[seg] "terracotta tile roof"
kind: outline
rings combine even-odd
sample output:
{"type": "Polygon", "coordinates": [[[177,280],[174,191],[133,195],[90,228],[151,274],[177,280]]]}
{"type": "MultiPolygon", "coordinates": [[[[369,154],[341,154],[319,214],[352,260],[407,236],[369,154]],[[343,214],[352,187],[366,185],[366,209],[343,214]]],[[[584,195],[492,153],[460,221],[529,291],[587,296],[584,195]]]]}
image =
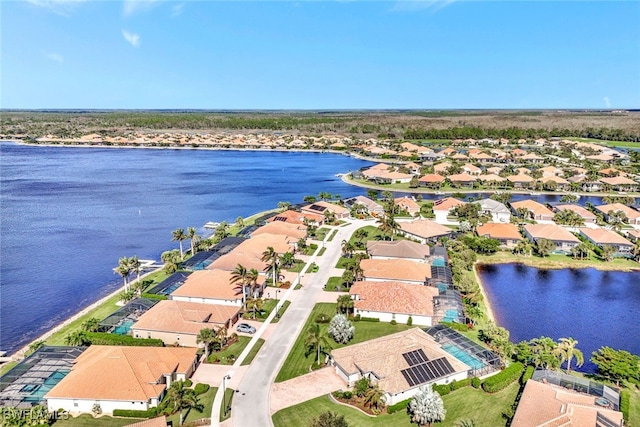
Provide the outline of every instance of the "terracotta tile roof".
{"type": "Polygon", "coordinates": [[[486,236],[497,239],[507,239],[520,240],[523,238],[519,231],[517,226],[513,224],[509,223],[487,223],[482,225],[477,228],[477,234],[480,236],[486,236]]]}
{"type": "Polygon", "coordinates": [[[457,153],[451,156],[452,159],[460,160],[464,160],[468,158],[466,155],[459,153],[457,153]]]}
{"type": "Polygon", "coordinates": [[[520,167],[516,169],[516,172],[519,174],[530,174],[531,172],[528,168],[522,167],[520,167]]]}
{"type": "Polygon", "coordinates": [[[526,224],[524,227],[527,232],[535,239],[547,239],[553,241],[559,241],[580,243],[579,239],[566,229],[555,224],[526,224]]]}
{"type": "Polygon", "coordinates": [[[261,272],[266,268],[267,264],[261,260],[263,252],[269,247],[273,247],[276,252],[280,254],[294,250],[294,247],[297,240],[282,235],[278,235],[263,233],[246,240],[239,245],[232,251],[222,256],[209,265],[208,269],[228,270],[229,271],[234,270],[239,263],[248,269],[254,268],[261,272]]]}
{"type": "Polygon", "coordinates": [[[628,229],[630,230],[625,230],[626,234],[634,239],[640,239],[640,230],[636,229],[628,229]]]}
{"type": "Polygon", "coordinates": [[[394,313],[427,316],[433,316],[433,297],[439,294],[438,289],[434,287],[403,283],[399,282],[373,282],[361,281],[353,284],[349,292],[351,296],[356,296],[354,303],[354,307],[360,310],[373,311],[387,313],[394,313]]]}
{"type": "Polygon", "coordinates": [[[517,427],[562,426],[595,426],[598,413],[605,416],[617,425],[622,425],[622,413],[600,407],[595,404],[595,397],[579,393],[566,389],[532,380],[528,380],[526,384],[511,425],[517,427]]]}
{"type": "Polygon", "coordinates": [[[163,375],[174,373],[188,373],[196,359],[196,348],[150,347],[133,347],[92,345],[77,358],[70,373],[48,392],[45,398],[89,399],[104,400],[147,401],[151,398],[158,398],[166,388],[165,384],[159,382],[163,375]]]}
{"type": "Polygon", "coordinates": [[[520,208],[525,208],[533,214],[537,216],[541,215],[546,216],[553,217],[554,213],[542,204],[537,202],[533,200],[528,199],[526,200],[516,202],[512,202],[511,205],[515,211],[520,208]]]}
{"type": "Polygon", "coordinates": [[[618,176],[616,175],[623,176],[627,175],[623,172],[615,168],[606,168],[598,171],[600,175],[609,176],[618,176]]]}
{"type": "Polygon", "coordinates": [[[467,173],[463,173],[459,174],[456,174],[448,176],[448,179],[453,182],[475,182],[477,179],[477,177],[469,174],[467,173]]]}
{"type": "Polygon", "coordinates": [[[415,350],[422,349],[429,360],[446,357],[456,372],[467,371],[469,367],[440,348],[439,344],[429,335],[419,328],[413,328],[408,330],[360,343],[351,345],[331,351],[331,355],[335,362],[345,371],[350,374],[372,372],[380,379],[378,383],[382,390],[394,394],[413,388],[408,383],[400,371],[409,367],[403,354],[415,350]]]}
{"type": "Polygon", "coordinates": [[[453,165],[449,162],[444,162],[434,165],[434,172],[438,173],[442,172],[446,172],[446,170],[453,165]]]}
{"type": "Polygon", "coordinates": [[[464,165],[463,164],[462,169],[465,171],[471,173],[479,173],[483,170],[482,169],[472,164],[468,163],[464,165]]]}
{"type": "Polygon", "coordinates": [[[132,327],[132,330],[146,330],[166,332],[175,332],[193,335],[197,335],[201,329],[223,326],[239,312],[240,306],[198,303],[169,300],[160,301],[160,302],[143,314],[132,327]]]}
{"type": "Polygon", "coordinates": [[[367,252],[372,256],[396,258],[426,259],[430,254],[429,246],[407,240],[387,241],[379,241],[371,240],[367,242],[367,252]]]}
{"type": "Polygon", "coordinates": [[[279,213],[275,216],[269,219],[268,222],[285,222],[299,225],[304,224],[304,219],[312,220],[318,223],[322,222],[324,219],[323,215],[317,214],[306,213],[298,212],[291,210],[287,210],[287,211],[279,213]]]}
{"type": "Polygon", "coordinates": [[[622,176],[618,176],[614,177],[610,177],[600,178],[599,181],[610,185],[637,185],[639,184],[635,181],[626,177],[622,176]]]}
{"type": "Polygon", "coordinates": [[[381,259],[363,259],[360,264],[363,271],[363,276],[368,279],[379,279],[403,281],[417,281],[422,282],[431,277],[431,267],[429,264],[416,262],[408,260],[400,259],[383,260],[381,259]]]}
{"type": "Polygon", "coordinates": [[[625,214],[628,219],[635,219],[640,218],[640,212],[627,206],[620,203],[615,203],[606,205],[601,205],[594,207],[605,214],[608,214],[609,211],[621,211],[625,214]]]}
{"type": "Polygon", "coordinates": [[[274,222],[269,222],[255,230],[251,235],[253,237],[262,234],[282,235],[296,241],[301,238],[305,238],[307,234],[306,227],[299,224],[288,223],[285,221],[272,221],[274,222]]]}
{"type": "Polygon", "coordinates": [[[478,179],[484,182],[487,181],[491,181],[502,182],[506,180],[506,179],[495,174],[481,174],[483,175],[478,175],[478,179]]]}
{"type": "Polygon", "coordinates": [[[570,210],[576,213],[580,216],[585,219],[594,220],[596,219],[596,215],[591,212],[583,207],[578,205],[570,204],[566,204],[562,205],[557,205],[555,206],[558,211],[566,210],[570,210]]]}
{"type": "Polygon", "coordinates": [[[430,220],[422,219],[412,221],[410,222],[399,222],[401,230],[407,233],[423,238],[428,239],[451,234],[453,230],[430,220]]]}
{"type": "Polygon", "coordinates": [[[410,212],[411,213],[419,212],[420,210],[420,205],[414,200],[406,196],[405,197],[395,198],[394,201],[395,204],[410,212]]]}
{"type": "Polygon", "coordinates": [[[584,228],[580,228],[580,232],[589,239],[597,244],[601,245],[605,244],[620,245],[626,245],[633,246],[633,243],[629,241],[614,231],[602,228],[593,229],[585,227],[584,228]]]}
{"type": "Polygon", "coordinates": [[[185,283],[173,292],[171,296],[192,297],[228,300],[237,300],[242,299],[241,292],[234,287],[236,286],[231,284],[231,271],[227,271],[214,269],[196,271],[187,277],[185,283]]]}
{"type": "Polygon", "coordinates": [[[434,202],[433,211],[449,211],[457,206],[461,206],[466,204],[465,202],[452,197],[448,197],[443,199],[437,200],[434,202]]]}
{"type": "Polygon", "coordinates": [[[530,183],[534,181],[535,180],[531,177],[527,175],[523,174],[517,174],[519,175],[515,175],[507,176],[506,179],[512,182],[519,182],[530,183]]]}
{"type": "Polygon", "coordinates": [[[553,175],[550,176],[545,176],[539,179],[540,182],[546,183],[550,181],[554,181],[558,184],[562,184],[566,185],[570,183],[566,180],[560,177],[553,175]]]}
{"type": "Polygon", "coordinates": [[[523,161],[524,160],[543,160],[544,158],[534,153],[529,153],[522,156],[523,161]]]}
{"type": "Polygon", "coordinates": [[[419,178],[419,182],[440,183],[444,181],[445,179],[446,178],[441,175],[437,174],[427,174],[419,178]]]}
{"type": "Polygon", "coordinates": [[[312,206],[323,208],[325,210],[329,210],[339,215],[344,214],[349,212],[349,210],[341,206],[331,203],[324,201],[318,201],[301,208],[302,211],[313,211],[310,213],[320,213],[315,211],[315,209],[311,209],[312,206]]]}

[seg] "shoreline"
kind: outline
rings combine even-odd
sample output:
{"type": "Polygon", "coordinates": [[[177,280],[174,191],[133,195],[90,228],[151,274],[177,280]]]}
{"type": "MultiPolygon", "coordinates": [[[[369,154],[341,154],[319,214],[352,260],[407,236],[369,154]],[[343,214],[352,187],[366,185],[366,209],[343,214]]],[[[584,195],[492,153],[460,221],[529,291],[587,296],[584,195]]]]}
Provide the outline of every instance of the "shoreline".
{"type": "Polygon", "coordinates": [[[488,319],[497,325],[495,314],[487,293],[483,283],[478,273],[477,267],[479,264],[477,260],[473,266],[473,273],[476,281],[479,287],[481,295],[482,295],[486,312],[486,315],[488,319]]]}
{"type": "Polygon", "coordinates": [[[622,266],[602,261],[597,264],[587,264],[590,261],[583,261],[585,264],[578,264],[578,259],[574,262],[570,261],[566,261],[542,259],[536,258],[532,256],[528,258],[520,259],[513,259],[499,258],[491,259],[491,256],[480,256],[474,265],[487,265],[510,264],[521,264],[526,266],[544,270],[575,269],[583,269],[592,268],[601,271],[639,272],[640,272],[640,264],[638,267],[622,266]]]}

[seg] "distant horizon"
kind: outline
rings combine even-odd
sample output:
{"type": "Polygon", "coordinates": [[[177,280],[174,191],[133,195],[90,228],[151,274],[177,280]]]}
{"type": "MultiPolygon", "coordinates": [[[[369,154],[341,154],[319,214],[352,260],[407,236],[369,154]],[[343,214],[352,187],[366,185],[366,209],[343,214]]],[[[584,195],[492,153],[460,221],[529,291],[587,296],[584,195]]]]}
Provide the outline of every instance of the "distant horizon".
{"type": "Polygon", "coordinates": [[[182,112],[186,113],[193,112],[236,113],[352,113],[383,112],[387,113],[418,112],[549,112],[566,113],[589,112],[600,112],[604,113],[621,111],[631,113],[640,112],[640,108],[613,108],[609,109],[595,108],[523,108],[412,108],[339,108],[333,109],[329,108],[307,109],[256,109],[178,108],[0,108],[0,112],[66,112],[70,113],[123,111],[124,112],[182,112]]]}

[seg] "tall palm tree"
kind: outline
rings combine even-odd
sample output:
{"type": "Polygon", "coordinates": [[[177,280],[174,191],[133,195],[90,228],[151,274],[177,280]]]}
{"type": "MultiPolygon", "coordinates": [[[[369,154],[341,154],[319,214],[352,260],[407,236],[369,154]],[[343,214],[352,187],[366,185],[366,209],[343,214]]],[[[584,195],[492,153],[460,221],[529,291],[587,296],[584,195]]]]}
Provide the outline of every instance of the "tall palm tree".
{"type": "Polygon", "coordinates": [[[352,244],[347,240],[343,240],[341,244],[342,253],[343,257],[350,258],[352,253],[353,253],[354,248],[352,244]]]}
{"type": "Polygon", "coordinates": [[[278,278],[279,265],[280,257],[278,253],[274,249],[271,245],[262,253],[261,261],[266,262],[267,266],[265,270],[272,276],[273,284],[274,288],[276,286],[276,282],[278,278]]]}
{"type": "Polygon", "coordinates": [[[87,336],[85,331],[75,331],[65,337],[65,344],[68,346],[86,346],[91,344],[91,343],[87,336]]]}
{"type": "Polygon", "coordinates": [[[204,328],[199,331],[197,338],[197,344],[203,343],[204,345],[205,357],[205,361],[207,359],[209,354],[210,348],[212,344],[216,339],[216,333],[213,329],[209,328],[204,328]]]}
{"type": "Polygon", "coordinates": [[[248,309],[252,311],[252,318],[256,320],[256,317],[257,311],[261,309],[263,305],[264,301],[260,298],[254,297],[253,296],[248,299],[246,304],[247,308],[248,309]]]}
{"type": "Polygon", "coordinates": [[[190,239],[191,253],[192,256],[195,255],[196,248],[198,243],[199,242],[201,237],[197,234],[197,230],[193,227],[189,227],[187,230],[187,237],[190,239]]]}
{"type": "Polygon", "coordinates": [[[177,249],[172,250],[163,252],[161,256],[161,260],[164,264],[164,271],[169,274],[171,274],[177,271],[181,257],[177,249]]]}
{"type": "Polygon", "coordinates": [[[178,241],[180,246],[180,255],[182,260],[184,257],[183,245],[182,242],[188,238],[186,234],[185,233],[184,229],[180,228],[178,228],[172,232],[172,241],[178,241]]]}
{"type": "Polygon", "coordinates": [[[168,400],[173,407],[174,411],[179,411],[179,425],[183,425],[183,411],[186,409],[202,409],[203,405],[199,403],[198,398],[193,389],[185,387],[184,381],[174,381],[169,388],[167,395],[168,400]]]}
{"type": "MultiPolygon", "coordinates": [[[[139,283],[140,281],[140,273],[142,265],[138,257],[134,256],[130,258],[129,257],[128,262],[129,266],[132,272],[136,274],[136,282],[139,283]]],[[[142,290],[143,289],[140,289],[140,294],[142,290]]]]}
{"type": "Polygon", "coordinates": [[[307,330],[307,335],[305,339],[305,344],[309,352],[313,351],[317,353],[317,364],[320,365],[320,354],[322,349],[329,350],[330,348],[330,344],[326,334],[323,334],[319,323],[313,323],[307,330]]]}
{"type": "Polygon", "coordinates": [[[577,367],[582,366],[584,362],[584,358],[583,354],[580,350],[576,348],[578,341],[570,337],[568,338],[559,338],[558,352],[560,357],[560,363],[567,362],[567,372],[571,372],[571,360],[575,357],[577,367]]]}
{"type": "Polygon", "coordinates": [[[365,395],[364,405],[370,407],[374,413],[377,414],[379,413],[381,408],[385,406],[385,392],[376,384],[368,389],[365,395]]]}
{"type": "Polygon", "coordinates": [[[119,258],[118,266],[113,269],[114,272],[119,275],[123,278],[125,292],[128,291],[128,277],[131,272],[131,268],[129,263],[129,259],[125,257],[119,258]]]}
{"type": "Polygon", "coordinates": [[[337,307],[340,312],[343,313],[349,314],[350,310],[354,308],[354,302],[350,295],[345,294],[338,297],[337,302],[337,307]]]}
{"type": "Polygon", "coordinates": [[[294,264],[295,260],[294,253],[292,252],[286,252],[280,257],[280,261],[283,266],[285,267],[289,267],[294,264]]]}
{"type": "Polygon", "coordinates": [[[231,284],[235,284],[237,288],[240,288],[242,294],[242,298],[243,306],[246,302],[246,287],[248,283],[249,279],[250,272],[242,264],[238,264],[231,274],[231,284]]]}
{"type": "Polygon", "coordinates": [[[391,241],[393,241],[393,237],[396,231],[400,228],[398,223],[394,219],[393,215],[385,214],[377,220],[379,230],[385,235],[389,234],[391,238],[391,241]]]}
{"type": "Polygon", "coordinates": [[[255,298],[256,294],[256,289],[258,288],[258,284],[257,283],[260,276],[259,277],[259,272],[254,268],[253,268],[248,271],[247,278],[247,282],[249,289],[249,293],[247,294],[255,298]]]}
{"type": "Polygon", "coordinates": [[[589,246],[584,242],[580,243],[574,247],[570,251],[574,258],[579,258],[582,260],[586,256],[588,256],[589,252],[589,246]]]}
{"type": "Polygon", "coordinates": [[[236,225],[241,229],[243,228],[245,224],[242,216],[238,216],[236,219],[236,225]]]}

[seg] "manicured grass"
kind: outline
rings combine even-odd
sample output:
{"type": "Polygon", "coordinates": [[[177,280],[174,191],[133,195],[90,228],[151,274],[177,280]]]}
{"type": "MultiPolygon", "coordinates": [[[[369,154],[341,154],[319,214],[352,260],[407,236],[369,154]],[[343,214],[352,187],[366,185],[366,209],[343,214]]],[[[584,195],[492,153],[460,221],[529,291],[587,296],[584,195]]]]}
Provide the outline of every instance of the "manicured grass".
{"type": "MultiPolygon", "coordinates": [[[[349,241],[351,244],[356,245],[360,242],[362,242],[365,244],[361,247],[362,249],[366,248],[366,242],[372,240],[385,240],[390,237],[381,232],[377,226],[368,225],[360,228],[359,230],[363,230],[367,233],[367,237],[360,239],[355,238],[355,231],[352,235],[349,241]]],[[[395,235],[393,240],[407,240],[403,236],[395,235]]]]}
{"type": "MultiPolygon", "coordinates": [[[[213,401],[217,392],[217,388],[211,387],[207,392],[203,394],[198,396],[199,402],[203,405],[202,412],[195,409],[190,410],[183,413],[184,421],[185,423],[194,421],[205,418],[210,418],[211,414],[213,401]]],[[[179,414],[177,413],[167,417],[167,421],[172,421],[174,426],[179,426],[179,414]]]]}
{"type": "Polygon", "coordinates": [[[611,147],[628,148],[640,148],[640,143],[636,142],[628,141],[615,141],[601,140],[589,138],[570,138],[573,140],[577,140],[583,142],[590,142],[611,147]]]}
{"type": "Polygon", "coordinates": [[[338,230],[333,230],[331,234],[327,240],[330,241],[332,241],[336,234],[337,234],[338,230]]]}
{"type": "Polygon", "coordinates": [[[591,267],[603,270],[618,270],[627,271],[633,269],[640,269],[640,263],[626,259],[615,259],[610,262],[605,262],[594,256],[583,260],[575,259],[570,256],[553,254],[543,258],[536,256],[529,256],[515,255],[510,252],[501,252],[488,256],[478,256],[479,263],[488,263],[486,264],[498,263],[517,262],[534,267],[554,269],[561,268],[587,268],[591,267]]]}
{"type": "Polygon", "coordinates": [[[628,427],[640,427],[640,391],[633,386],[629,386],[630,398],[630,402],[629,419],[627,423],[624,424],[628,427]]]}
{"type": "Polygon", "coordinates": [[[300,260],[296,260],[295,263],[291,267],[287,269],[287,271],[292,272],[299,273],[297,272],[302,272],[303,269],[305,265],[305,262],[300,260]]]}
{"type": "Polygon", "coordinates": [[[157,271],[150,274],[143,279],[142,278],[143,282],[147,282],[150,284],[146,287],[145,291],[146,291],[150,289],[157,284],[161,282],[169,276],[163,269],[157,271]]]}
{"type": "MultiPolygon", "coordinates": [[[[443,397],[444,405],[447,411],[446,417],[444,421],[435,425],[444,427],[453,426],[462,419],[470,419],[474,421],[476,426],[506,426],[506,419],[502,418],[502,413],[510,408],[514,401],[520,385],[516,382],[498,393],[490,394],[468,387],[460,389],[443,397]]],[[[300,426],[309,425],[321,412],[332,411],[344,416],[350,427],[366,427],[370,426],[407,427],[415,425],[410,423],[410,418],[403,410],[390,415],[386,414],[375,417],[369,417],[354,409],[334,403],[326,396],[322,396],[282,410],[275,413],[272,418],[275,427],[300,426]]]]}
{"type": "Polygon", "coordinates": [[[225,406],[230,408],[232,405],[233,396],[236,390],[230,388],[226,388],[225,391],[223,401],[221,402],[220,415],[219,421],[221,422],[231,417],[231,413],[230,409],[225,415],[225,406]]]}
{"type": "MultiPolygon", "coordinates": [[[[297,338],[289,354],[276,378],[276,382],[280,382],[305,374],[309,372],[309,368],[316,358],[314,353],[305,356],[306,349],[304,343],[309,326],[320,316],[324,315],[326,319],[330,319],[336,314],[337,304],[333,303],[317,303],[307,319],[300,334],[297,338]]],[[[355,330],[354,338],[347,346],[405,330],[411,328],[406,325],[399,324],[395,325],[391,325],[383,322],[363,322],[354,322],[355,330]]],[[[329,337],[332,350],[343,347],[346,345],[336,343],[329,337]]],[[[328,326],[328,322],[321,325],[321,332],[326,333],[328,326]]]]}
{"type": "Polygon", "coordinates": [[[316,230],[316,233],[315,240],[319,240],[320,241],[324,240],[327,234],[330,230],[331,229],[325,228],[324,227],[316,230]]]}
{"type": "Polygon", "coordinates": [[[352,258],[348,258],[341,256],[338,261],[336,265],[336,268],[340,268],[344,269],[351,261],[352,263],[352,258]]]}
{"type": "Polygon", "coordinates": [[[3,375],[19,363],[15,361],[11,361],[11,362],[4,363],[0,368],[0,375],[3,375]]]}
{"type": "Polygon", "coordinates": [[[221,351],[213,352],[209,355],[209,361],[214,361],[216,358],[220,360],[216,364],[232,365],[250,341],[252,337],[244,336],[238,336],[238,341],[237,341],[221,351]]]}
{"type": "Polygon", "coordinates": [[[330,277],[327,282],[325,286],[325,291],[337,291],[337,287],[342,285],[343,282],[341,277],[330,277]]]}
{"type": "Polygon", "coordinates": [[[318,257],[323,255],[325,253],[326,249],[326,247],[322,247],[324,248],[321,248],[317,255],[318,257]]]}
{"type": "Polygon", "coordinates": [[[82,415],[75,418],[71,417],[65,420],[61,419],[56,421],[52,425],[59,427],[119,427],[128,425],[143,420],[134,418],[114,418],[107,416],[96,418],[90,415],[82,415]]]}
{"type": "Polygon", "coordinates": [[[241,364],[241,366],[250,365],[253,360],[258,353],[265,342],[265,340],[261,338],[259,339],[258,339],[256,343],[249,352],[246,357],[241,364]]]}

